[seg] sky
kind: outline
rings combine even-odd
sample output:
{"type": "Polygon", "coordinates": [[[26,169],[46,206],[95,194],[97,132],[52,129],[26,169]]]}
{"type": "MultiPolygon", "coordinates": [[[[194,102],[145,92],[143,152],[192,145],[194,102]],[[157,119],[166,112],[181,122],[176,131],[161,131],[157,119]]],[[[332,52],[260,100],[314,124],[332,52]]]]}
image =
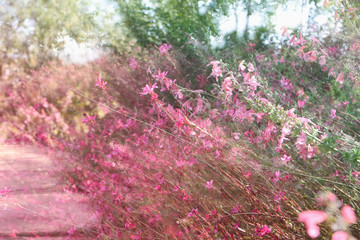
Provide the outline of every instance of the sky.
{"type": "MultiPolygon", "coordinates": [[[[307,27],[307,20],[311,9],[315,5],[311,5],[306,2],[306,4],[302,5],[302,1],[298,0],[299,1],[290,1],[289,5],[277,9],[275,16],[272,17],[272,22],[275,26],[276,32],[280,35],[282,32],[281,28],[284,26],[290,30],[301,25],[305,28],[307,27]]],[[[66,47],[60,54],[62,58],[70,62],[79,63],[84,63],[99,57],[100,51],[89,44],[78,44],[69,38],[66,42],[66,47]]],[[[225,42],[222,37],[235,30],[235,15],[233,10],[229,16],[219,19],[219,25],[222,35],[219,37],[212,37],[211,41],[212,47],[221,47],[225,42]]],[[[115,12],[115,5],[110,3],[108,0],[89,0],[92,8],[100,10],[104,13],[109,12],[115,12]]],[[[244,31],[245,25],[246,14],[240,6],[237,11],[238,15],[238,32],[241,33],[244,31]]],[[[250,26],[261,26],[264,19],[260,14],[255,14],[250,17],[250,26]]],[[[202,14],[206,11],[207,7],[211,0],[206,0],[199,3],[200,10],[198,14],[202,14]]],[[[328,16],[322,15],[316,18],[317,25],[322,25],[328,22],[328,16]]],[[[147,4],[149,0],[144,0],[147,4]]]]}

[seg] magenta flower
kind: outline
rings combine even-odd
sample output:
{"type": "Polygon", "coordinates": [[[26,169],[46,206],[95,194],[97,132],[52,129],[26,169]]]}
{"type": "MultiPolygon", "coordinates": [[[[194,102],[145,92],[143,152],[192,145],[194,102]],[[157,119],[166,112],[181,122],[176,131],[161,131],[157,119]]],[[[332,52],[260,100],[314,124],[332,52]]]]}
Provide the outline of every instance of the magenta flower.
{"type": "Polygon", "coordinates": [[[323,222],[327,219],[327,215],[325,212],[316,210],[310,210],[308,211],[307,211],[300,213],[298,217],[298,221],[303,222],[304,222],[307,230],[308,235],[312,238],[316,238],[316,237],[320,236],[320,229],[318,225],[319,224],[323,222]]]}

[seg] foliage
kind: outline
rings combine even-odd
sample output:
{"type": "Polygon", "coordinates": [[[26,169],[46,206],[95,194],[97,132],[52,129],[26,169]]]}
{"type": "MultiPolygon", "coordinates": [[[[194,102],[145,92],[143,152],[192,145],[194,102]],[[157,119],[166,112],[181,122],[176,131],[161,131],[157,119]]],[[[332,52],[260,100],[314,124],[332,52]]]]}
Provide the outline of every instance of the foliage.
{"type": "Polygon", "coordinates": [[[88,11],[84,2],[71,0],[59,1],[15,0],[0,0],[0,32],[2,33],[0,39],[0,55],[1,59],[0,66],[4,67],[3,71],[5,71],[5,67],[11,68],[36,67],[55,56],[54,51],[61,49],[64,43],[64,38],[69,37],[77,41],[83,41],[91,38],[90,33],[94,25],[92,16],[88,11]]]}

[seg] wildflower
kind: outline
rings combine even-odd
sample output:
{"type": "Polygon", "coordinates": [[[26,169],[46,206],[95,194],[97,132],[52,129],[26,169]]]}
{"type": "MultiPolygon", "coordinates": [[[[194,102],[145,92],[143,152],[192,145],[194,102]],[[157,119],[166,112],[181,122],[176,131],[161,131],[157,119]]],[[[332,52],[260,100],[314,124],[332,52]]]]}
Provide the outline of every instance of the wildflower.
{"type": "Polygon", "coordinates": [[[157,88],[158,88],[155,82],[151,87],[147,84],[146,85],[143,89],[143,91],[139,94],[142,95],[152,94],[154,89],[157,88]]]}
{"type": "Polygon", "coordinates": [[[162,55],[168,52],[168,51],[172,46],[167,44],[163,44],[159,47],[158,48],[159,50],[161,55],[162,55]]]}
{"type": "Polygon", "coordinates": [[[8,193],[12,190],[8,189],[6,188],[8,187],[4,187],[4,189],[0,190],[0,199],[4,199],[8,198],[8,193]]]}
{"type": "Polygon", "coordinates": [[[339,231],[335,232],[332,236],[331,240],[348,240],[348,234],[346,232],[342,231],[339,231]]]}
{"type": "Polygon", "coordinates": [[[244,60],[242,61],[237,62],[239,63],[238,70],[242,72],[243,71],[247,68],[242,64],[244,64],[244,60]]]}
{"type": "Polygon", "coordinates": [[[106,89],[105,84],[106,86],[107,82],[103,81],[99,73],[98,76],[97,81],[95,86],[98,87],[102,88],[104,91],[106,89]]]}
{"type": "Polygon", "coordinates": [[[82,122],[82,123],[86,123],[89,122],[94,124],[95,123],[94,119],[95,121],[96,115],[92,116],[88,115],[85,113],[83,113],[84,118],[85,117],[82,122]]]}
{"type": "Polygon", "coordinates": [[[272,180],[274,184],[280,179],[281,175],[280,171],[279,170],[275,172],[275,178],[272,179],[272,180]]]}
{"type": "Polygon", "coordinates": [[[233,89],[231,88],[232,82],[230,77],[226,77],[223,82],[222,84],[222,88],[225,92],[226,93],[226,97],[230,97],[232,94],[233,89]]]}
{"type": "Polygon", "coordinates": [[[305,105],[305,100],[298,100],[298,106],[299,108],[303,108],[305,105]]]}
{"type": "Polygon", "coordinates": [[[248,44],[252,52],[253,50],[254,52],[254,47],[257,45],[253,43],[250,43],[248,44]]]}
{"type": "Polygon", "coordinates": [[[129,65],[132,69],[136,69],[138,66],[137,62],[136,62],[135,58],[131,58],[131,60],[129,64],[129,65]]]}
{"type": "Polygon", "coordinates": [[[205,185],[207,189],[208,187],[209,191],[210,189],[214,189],[213,186],[213,180],[209,180],[211,181],[207,181],[205,185]]]}
{"type": "Polygon", "coordinates": [[[328,117],[333,118],[337,118],[336,114],[336,110],[334,109],[331,110],[331,115],[328,117]]]}
{"type": "Polygon", "coordinates": [[[338,83],[342,84],[344,83],[344,80],[343,73],[341,73],[337,76],[336,81],[336,82],[340,82],[338,83]]]}
{"type": "Polygon", "coordinates": [[[213,66],[211,75],[209,76],[215,76],[216,80],[218,80],[218,76],[222,76],[222,71],[220,65],[219,67],[220,62],[218,61],[211,61],[207,66],[211,65],[213,66]]]}
{"type": "Polygon", "coordinates": [[[249,63],[248,71],[251,72],[255,71],[253,64],[249,63]]]}
{"type": "Polygon", "coordinates": [[[259,236],[263,236],[270,233],[271,232],[271,228],[270,228],[266,225],[265,225],[260,228],[257,227],[256,230],[256,235],[259,236]]]}
{"type": "Polygon", "coordinates": [[[290,37],[290,35],[288,33],[288,28],[284,26],[282,26],[281,29],[283,32],[282,31],[282,36],[287,35],[285,36],[290,37]]]}
{"type": "Polygon", "coordinates": [[[287,162],[291,161],[291,156],[286,155],[285,153],[281,159],[281,160],[283,163],[287,163],[287,162]]]}
{"type": "Polygon", "coordinates": [[[357,220],[357,218],[353,209],[348,205],[344,205],[341,210],[341,214],[344,220],[349,224],[355,224],[357,220]]]}
{"type": "Polygon", "coordinates": [[[299,214],[298,219],[298,221],[303,222],[304,222],[307,230],[308,235],[312,238],[316,238],[316,237],[320,236],[320,229],[318,225],[319,224],[323,222],[327,219],[327,215],[325,212],[316,210],[308,210],[310,211],[305,211],[299,214]]]}
{"type": "Polygon", "coordinates": [[[198,209],[196,208],[194,209],[192,209],[192,211],[188,213],[188,217],[192,217],[197,215],[198,213],[198,209]]]}
{"type": "Polygon", "coordinates": [[[323,55],[319,57],[319,64],[322,66],[324,66],[326,63],[325,55],[323,55]]]}
{"type": "Polygon", "coordinates": [[[167,71],[161,72],[159,69],[157,75],[151,75],[158,81],[163,81],[165,79],[168,72],[167,71]]]}

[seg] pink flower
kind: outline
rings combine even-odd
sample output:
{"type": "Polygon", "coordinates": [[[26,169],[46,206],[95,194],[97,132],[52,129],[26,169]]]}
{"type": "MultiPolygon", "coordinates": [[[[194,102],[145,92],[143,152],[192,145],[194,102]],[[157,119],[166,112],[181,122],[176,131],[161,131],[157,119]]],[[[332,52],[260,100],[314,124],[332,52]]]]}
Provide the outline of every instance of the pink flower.
{"type": "Polygon", "coordinates": [[[349,224],[355,224],[357,222],[357,218],[353,209],[353,208],[348,205],[344,205],[341,210],[341,214],[344,220],[349,224]]]}
{"type": "Polygon", "coordinates": [[[88,115],[85,113],[83,113],[84,118],[85,117],[82,122],[83,123],[88,123],[86,122],[95,123],[95,121],[94,121],[96,117],[96,115],[92,116],[88,115]]]}
{"type": "Polygon", "coordinates": [[[328,117],[333,118],[337,118],[336,114],[336,110],[334,109],[331,110],[331,115],[328,117]]]}
{"type": "Polygon", "coordinates": [[[131,58],[131,60],[129,64],[129,65],[132,69],[136,69],[138,66],[137,62],[136,62],[135,58],[131,58]]]}
{"type": "Polygon", "coordinates": [[[272,179],[272,180],[274,184],[280,179],[281,175],[280,171],[278,169],[275,173],[275,178],[272,179]]]}
{"type": "Polygon", "coordinates": [[[214,189],[213,186],[213,180],[209,180],[211,181],[207,181],[205,187],[206,185],[206,188],[210,189],[214,189]]]}
{"type": "Polygon", "coordinates": [[[346,232],[342,231],[339,231],[335,232],[332,236],[331,240],[348,240],[348,234],[346,232]]]}
{"type": "Polygon", "coordinates": [[[168,72],[167,71],[161,72],[159,69],[157,75],[151,75],[156,78],[157,81],[163,81],[165,79],[168,72]]]}
{"type": "Polygon", "coordinates": [[[303,100],[298,100],[298,106],[299,108],[303,108],[305,105],[305,100],[301,101],[303,100]]]}
{"type": "Polygon", "coordinates": [[[0,190],[0,199],[4,199],[8,198],[8,193],[12,190],[8,189],[6,188],[8,187],[4,187],[4,189],[0,190]]]}
{"type": "Polygon", "coordinates": [[[242,61],[238,61],[239,64],[238,69],[238,70],[242,72],[243,71],[247,68],[242,64],[244,64],[244,60],[242,61]]]}
{"type": "Polygon", "coordinates": [[[341,73],[337,76],[336,81],[336,82],[340,82],[338,83],[342,84],[344,83],[344,80],[343,73],[341,73]]]}
{"type": "Polygon", "coordinates": [[[158,48],[159,50],[161,55],[162,55],[168,52],[168,51],[172,46],[167,44],[163,44],[159,47],[158,48]]]}
{"type": "Polygon", "coordinates": [[[323,55],[319,57],[319,63],[322,67],[323,66],[326,64],[326,60],[325,55],[323,55]]]}
{"type": "Polygon", "coordinates": [[[143,89],[143,91],[139,94],[142,95],[152,94],[154,89],[157,88],[158,88],[155,82],[151,87],[147,84],[146,85],[143,89]]]}
{"type": "Polygon", "coordinates": [[[103,81],[99,73],[98,76],[97,81],[95,86],[98,87],[102,88],[104,91],[106,89],[105,84],[106,86],[107,82],[103,81]]]}
{"type": "Polygon", "coordinates": [[[222,71],[220,65],[219,67],[220,62],[218,61],[211,61],[207,66],[211,65],[213,66],[211,75],[209,76],[215,76],[216,80],[218,80],[218,76],[222,76],[222,71]]]}
{"type": "Polygon", "coordinates": [[[232,94],[233,88],[232,90],[231,84],[232,86],[232,82],[230,77],[226,77],[223,82],[222,84],[222,88],[225,92],[227,97],[230,97],[232,94]]]}
{"type": "Polygon", "coordinates": [[[192,211],[188,213],[188,217],[192,217],[197,215],[198,213],[198,209],[196,208],[194,209],[192,209],[192,211]]]}
{"type": "Polygon", "coordinates": [[[270,228],[266,225],[265,225],[260,228],[257,227],[256,230],[256,235],[259,236],[263,236],[270,233],[271,232],[271,228],[270,228]]]}
{"type": "Polygon", "coordinates": [[[299,214],[298,219],[299,222],[304,222],[307,230],[308,235],[312,238],[316,238],[316,237],[320,236],[320,229],[318,225],[319,224],[325,221],[327,217],[327,215],[325,212],[321,211],[313,210],[308,210],[310,211],[305,211],[299,214]]]}
{"type": "Polygon", "coordinates": [[[253,64],[249,63],[248,71],[251,72],[253,72],[255,70],[253,64]]]}
{"type": "Polygon", "coordinates": [[[281,160],[283,163],[287,163],[287,162],[291,161],[291,156],[286,155],[285,153],[281,159],[281,160]]]}

